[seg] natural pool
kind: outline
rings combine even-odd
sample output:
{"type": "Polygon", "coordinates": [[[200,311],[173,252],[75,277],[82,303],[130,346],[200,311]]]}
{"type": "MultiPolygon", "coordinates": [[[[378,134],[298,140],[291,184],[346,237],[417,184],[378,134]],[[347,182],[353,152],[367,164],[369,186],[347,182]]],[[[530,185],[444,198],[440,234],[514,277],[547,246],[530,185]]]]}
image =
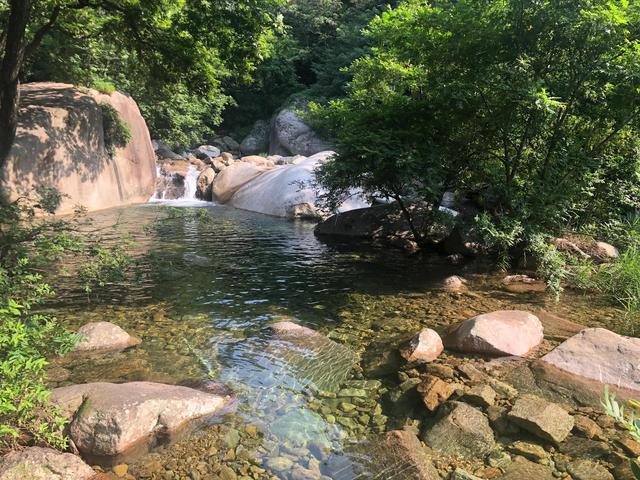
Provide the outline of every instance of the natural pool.
{"type": "MultiPolygon", "coordinates": [[[[404,377],[396,353],[399,343],[426,325],[440,331],[449,324],[486,312],[501,309],[546,310],[584,325],[606,325],[614,329],[625,328],[620,313],[589,297],[568,293],[559,304],[540,293],[510,293],[500,288],[500,277],[482,272],[477,265],[454,266],[435,256],[408,256],[401,252],[322,243],[313,236],[313,223],[288,221],[202,202],[180,206],[188,210],[205,209],[210,221],[177,214],[166,205],[150,204],[94,214],[95,227],[107,244],[126,234],[134,242],[130,249],[138,264],[138,275],[124,284],[108,286],[87,297],[72,276],[62,278],[58,290],[60,302],[49,307],[72,328],[91,321],[112,321],[143,340],[139,347],[117,354],[82,357],[70,356],[55,364],[53,385],[99,381],[118,382],[144,380],[172,383],[212,378],[229,386],[237,399],[235,409],[208,428],[168,448],[131,462],[130,473],[136,478],[312,478],[310,471],[319,478],[404,478],[403,461],[380,447],[377,434],[406,425],[418,425],[426,413],[413,404],[394,401],[394,394],[404,377]],[[300,347],[273,338],[266,326],[284,318],[318,330],[336,342],[300,347]],[[437,290],[438,283],[453,273],[470,279],[468,292],[454,295],[437,290]]],[[[557,343],[551,338],[541,347],[548,350],[557,343]]]]}

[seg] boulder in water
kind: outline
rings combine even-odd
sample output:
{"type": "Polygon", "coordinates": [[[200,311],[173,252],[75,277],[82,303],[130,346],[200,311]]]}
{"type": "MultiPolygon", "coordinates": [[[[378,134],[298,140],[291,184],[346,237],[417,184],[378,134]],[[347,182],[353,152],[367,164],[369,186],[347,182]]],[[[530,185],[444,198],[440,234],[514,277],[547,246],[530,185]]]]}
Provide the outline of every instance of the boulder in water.
{"type": "Polygon", "coordinates": [[[494,355],[505,355],[524,356],[541,343],[544,337],[542,324],[536,316],[524,311],[517,311],[498,311],[476,316],[457,325],[452,330],[443,340],[446,347],[455,350],[467,353],[476,353],[494,355]]]}
{"type": "Polygon", "coordinates": [[[51,401],[62,409],[71,421],[69,425],[69,436],[83,455],[102,457],[109,457],[121,454],[145,441],[151,441],[160,436],[166,436],[177,431],[192,421],[215,414],[223,408],[225,401],[223,397],[202,392],[184,387],[145,382],[135,382],[123,384],[103,383],[99,382],[58,388],[52,391],[51,401]]]}
{"type": "Polygon", "coordinates": [[[228,202],[240,188],[248,182],[255,178],[266,170],[264,167],[259,167],[253,164],[245,162],[235,162],[220,172],[215,178],[212,185],[213,198],[222,203],[228,202]]]}
{"type": "Polygon", "coordinates": [[[60,205],[56,213],[61,214],[73,213],[79,204],[89,211],[146,202],[154,193],[156,177],[156,158],[146,124],[134,99],[117,91],[109,95],[92,90],[80,89],[68,84],[52,83],[27,83],[20,86],[20,104],[16,137],[5,163],[0,170],[0,191],[13,199],[23,196],[30,197],[40,187],[53,187],[62,194],[60,205]],[[103,105],[116,110],[131,131],[132,139],[124,148],[111,148],[105,135],[103,105]]]}
{"type": "Polygon", "coordinates": [[[81,340],[75,345],[75,350],[83,352],[105,350],[120,350],[140,344],[141,340],[129,334],[120,327],[110,322],[94,322],[83,325],[76,333],[81,336],[81,340]]]}
{"type": "Polygon", "coordinates": [[[197,182],[196,193],[196,197],[202,200],[211,201],[212,199],[212,184],[215,178],[216,174],[212,167],[208,167],[202,171],[198,177],[197,182]]]}
{"type": "MultiPolygon", "coordinates": [[[[322,214],[317,205],[317,192],[313,185],[315,178],[314,170],[333,154],[333,152],[323,152],[306,159],[297,164],[293,164],[276,167],[250,180],[237,190],[231,199],[231,205],[242,209],[284,218],[318,218],[322,214]]],[[[341,210],[349,210],[367,205],[360,198],[356,197],[342,204],[341,210]]]]}
{"type": "Polygon", "coordinates": [[[12,452],[0,459],[0,480],[86,480],[93,479],[97,473],[83,461],[79,457],[69,453],[64,453],[48,448],[30,447],[19,451],[12,452]]]}

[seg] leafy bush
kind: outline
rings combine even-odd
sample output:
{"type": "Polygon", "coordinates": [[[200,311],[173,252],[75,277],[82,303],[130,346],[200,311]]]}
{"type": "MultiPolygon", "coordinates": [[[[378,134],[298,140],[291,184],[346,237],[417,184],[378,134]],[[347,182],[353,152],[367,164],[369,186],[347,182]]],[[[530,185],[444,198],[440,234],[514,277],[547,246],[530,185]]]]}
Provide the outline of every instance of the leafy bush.
{"type": "Polygon", "coordinates": [[[625,251],[615,261],[610,264],[604,265],[597,271],[596,281],[601,291],[616,304],[620,306],[630,313],[635,313],[640,312],[640,245],[633,245],[625,251]]]}
{"type": "Polygon", "coordinates": [[[109,104],[100,104],[100,106],[102,113],[104,137],[105,146],[110,154],[114,153],[116,148],[124,148],[132,139],[132,133],[130,128],[122,118],[117,110],[109,104]]]}
{"type": "Polygon", "coordinates": [[[114,84],[110,82],[102,80],[94,80],[91,86],[101,93],[105,94],[110,95],[116,92],[116,88],[114,84]]]}
{"type": "MultiPolygon", "coordinates": [[[[640,441],[640,421],[637,416],[635,410],[632,410],[630,415],[626,415],[624,407],[617,402],[615,394],[610,394],[608,385],[605,385],[604,392],[604,398],[601,403],[606,414],[608,415],[629,432],[631,436],[638,441],[640,441]]],[[[630,460],[631,471],[636,479],[640,480],[640,459],[630,460]]],[[[632,407],[636,409],[640,406],[639,402],[632,400],[629,402],[632,407]]]]}
{"type": "Polygon", "coordinates": [[[640,25],[639,3],[620,0],[564,0],[556,2],[486,0],[432,1],[406,0],[374,19],[366,33],[373,47],[370,54],[353,62],[349,71],[353,75],[348,96],[314,108],[312,119],[336,137],[339,156],[325,164],[319,181],[331,192],[340,195],[349,187],[365,188],[368,192],[393,190],[404,196],[415,195],[436,206],[445,190],[473,194],[482,208],[496,219],[493,223],[519,223],[532,231],[545,232],[618,218],[640,206],[640,155],[640,40],[635,33],[640,25]]]}

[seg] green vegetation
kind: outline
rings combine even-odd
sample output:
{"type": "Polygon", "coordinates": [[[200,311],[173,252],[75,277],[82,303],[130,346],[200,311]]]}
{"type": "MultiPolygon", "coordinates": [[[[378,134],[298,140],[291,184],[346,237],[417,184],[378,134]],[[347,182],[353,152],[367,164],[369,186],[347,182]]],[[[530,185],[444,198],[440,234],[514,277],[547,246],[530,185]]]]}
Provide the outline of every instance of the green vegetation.
{"type": "Polygon", "coordinates": [[[100,246],[100,238],[90,232],[82,234],[90,226],[80,213],[69,220],[52,216],[62,198],[55,190],[41,189],[36,202],[21,199],[0,204],[0,452],[25,444],[48,445],[61,448],[66,447],[66,440],[61,433],[65,421],[59,412],[48,403],[49,392],[46,386],[46,366],[49,358],[69,352],[78,338],[60,325],[54,317],[39,313],[37,309],[56,294],[44,277],[58,261],[69,255],[80,260],[80,277],[86,291],[90,292],[98,286],[121,279],[129,265],[128,257],[120,245],[107,249],[100,246]]]}
{"type": "MultiPolygon", "coordinates": [[[[605,384],[604,393],[604,398],[601,403],[606,414],[612,418],[625,429],[626,429],[635,440],[640,441],[640,420],[638,420],[635,410],[632,410],[630,414],[626,416],[624,407],[616,399],[616,394],[609,394],[609,386],[605,384]]],[[[640,459],[630,461],[631,471],[636,479],[640,480],[640,459]]],[[[640,408],[640,404],[636,401],[632,400],[628,402],[635,409],[640,408]]]]}
{"type": "Polygon", "coordinates": [[[110,153],[113,154],[116,148],[123,148],[132,140],[132,134],[131,130],[115,108],[107,104],[100,104],[100,106],[102,113],[104,137],[105,146],[110,153]]]}

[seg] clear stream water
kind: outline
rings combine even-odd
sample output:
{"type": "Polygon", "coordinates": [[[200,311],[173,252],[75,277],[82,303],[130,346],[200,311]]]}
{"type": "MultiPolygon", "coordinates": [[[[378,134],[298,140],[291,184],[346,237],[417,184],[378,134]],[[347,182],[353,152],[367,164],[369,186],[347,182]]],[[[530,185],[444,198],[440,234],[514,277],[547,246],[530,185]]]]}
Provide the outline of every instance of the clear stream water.
{"type": "Polygon", "coordinates": [[[69,371],[53,385],[98,381],[123,381],[146,380],[173,383],[211,377],[231,387],[238,401],[232,424],[255,426],[260,433],[260,446],[250,452],[251,461],[279,478],[288,478],[292,461],[308,467],[310,451],[320,448],[333,452],[321,469],[329,478],[403,478],[400,467],[379,473],[373,466],[379,461],[375,440],[368,449],[354,451],[351,446],[408,421],[385,402],[387,390],[398,383],[396,372],[380,369],[379,360],[396,349],[399,341],[424,326],[441,327],[481,312],[504,308],[548,309],[583,323],[611,323],[616,317],[616,311],[595,305],[579,295],[568,295],[560,305],[538,293],[518,294],[505,292],[496,287],[496,277],[476,272],[474,267],[454,267],[432,257],[408,256],[400,252],[324,244],[313,236],[313,224],[279,219],[207,203],[184,200],[169,205],[158,203],[94,213],[94,229],[106,244],[125,236],[133,242],[130,251],[138,265],[138,274],[123,284],[109,285],[88,296],[76,282],[73,274],[61,277],[58,302],[49,307],[72,328],[96,320],[113,321],[144,341],[139,347],[120,354],[62,359],[58,364],[69,371]],[[297,345],[274,338],[266,327],[273,321],[289,319],[315,329],[338,341],[297,345]],[[450,274],[463,274],[470,279],[472,293],[460,296],[434,291],[433,286],[450,274]],[[173,214],[176,204],[183,213],[205,208],[210,222],[173,214]]]}

